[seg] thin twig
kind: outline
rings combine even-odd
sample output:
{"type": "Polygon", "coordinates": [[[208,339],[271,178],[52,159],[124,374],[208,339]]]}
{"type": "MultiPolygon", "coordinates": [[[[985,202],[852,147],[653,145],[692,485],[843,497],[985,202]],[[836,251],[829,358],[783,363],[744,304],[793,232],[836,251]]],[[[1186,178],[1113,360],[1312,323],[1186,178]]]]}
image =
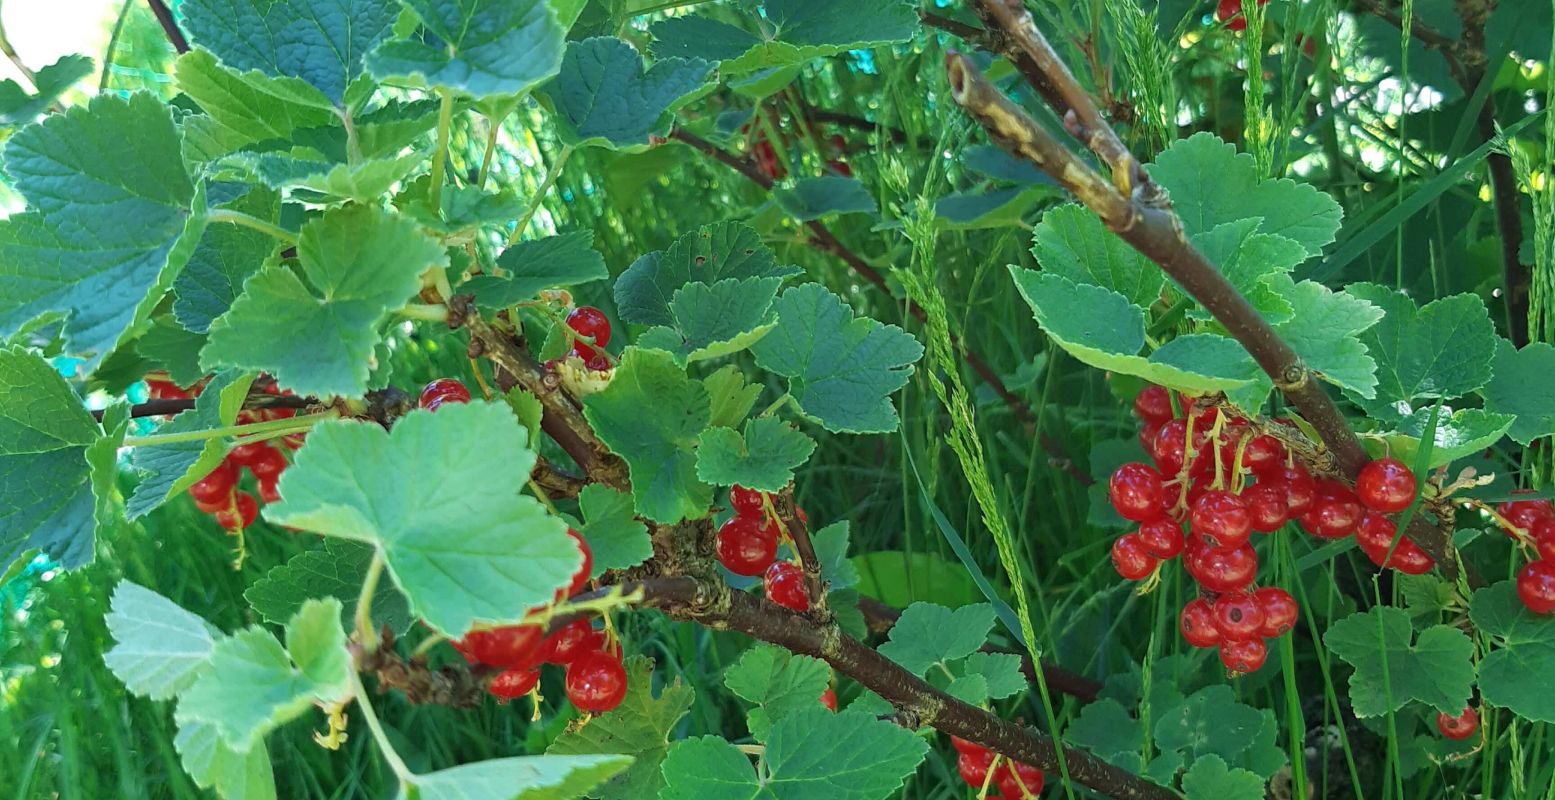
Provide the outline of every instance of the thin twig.
{"type": "Polygon", "coordinates": [[[186,53],[191,49],[187,39],[179,28],[170,9],[163,0],[146,0],[164,31],[167,38],[178,54],[186,53]]]}

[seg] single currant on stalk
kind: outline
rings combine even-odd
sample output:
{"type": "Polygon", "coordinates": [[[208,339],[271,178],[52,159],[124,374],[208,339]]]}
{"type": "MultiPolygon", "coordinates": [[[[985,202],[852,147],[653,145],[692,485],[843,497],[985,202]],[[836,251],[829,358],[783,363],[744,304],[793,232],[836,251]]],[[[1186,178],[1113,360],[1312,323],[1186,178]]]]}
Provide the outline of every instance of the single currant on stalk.
{"type": "Polygon", "coordinates": [[[1536,560],[1528,563],[1517,573],[1516,588],[1519,598],[1528,609],[1539,614],[1555,614],[1555,562],[1536,560]]]}
{"type": "Polygon", "coordinates": [[[1293,596],[1280,587],[1261,587],[1254,592],[1254,598],[1263,613],[1263,622],[1258,634],[1266,639],[1280,636],[1293,629],[1299,618],[1300,609],[1293,596]]]}
{"type": "Polygon", "coordinates": [[[1157,559],[1165,560],[1174,558],[1183,552],[1185,545],[1185,538],[1181,525],[1172,519],[1163,517],[1163,518],[1143,523],[1135,535],[1138,541],[1149,555],[1157,559]]]}
{"type": "Polygon", "coordinates": [[[1154,572],[1159,563],[1158,559],[1149,553],[1136,534],[1131,533],[1120,537],[1114,542],[1111,552],[1112,561],[1120,576],[1127,580],[1135,581],[1144,579],[1154,572]]]}
{"type": "Polygon", "coordinates": [[[1252,593],[1243,590],[1230,592],[1218,596],[1212,604],[1216,629],[1226,639],[1235,640],[1259,637],[1265,621],[1264,610],[1252,593]]]}
{"type": "Polygon", "coordinates": [[[750,577],[762,574],[774,562],[779,541],[770,527],[751,517],[736,516],[723,523],[717,534],[717,556],[720,563],[733,574],[750,577]]]}
{"type": "MultiPolygon", "coordinates": [[[[1511,524],[1526,531],[1530,530],[1541,520],[1555,520],[1555,506],[1547,499],[1525,499],[1505,501],[1497,506],[1497,513],[1511,524]]],[[[1526,493],[1525,491],[1520,491],[1513,494],[1526,493]]]]}
{"type": "Polygon", "coordinates": [[[1193,535],[1213,547],[1237,547],[1247,542],[1252,530],[1252,518],[1242,498],[1227,491],[1211,490],[1204,493],[1193,503],[1190,518],[1190,529],[1193,535]]]}
{"type": "Polygon", "coordinates": [[[764,574],[764,590],[769,600],[779,605],[799,613],[803,613],[809,610],[810,602],[806,591],[803,570],[799,565],[786,561],[779,561],[772,564],[764,574]]]}
{"type": "Polygon", "coordinates": [[[592,338],[593,346],[581,341],[574,341],[571,350],[580,358],[587,362],[596,357],[598,350],[603,350],[609,343],[611,336],[611,325],[606,315],[597,308],[589,306],[579,306],[570,312],[566,319],[567,326],[580,336],[592,338]]]}
{"type": "Polygon", "coordinates": [[[605,643],[604,634],[594,629],[591,621],[587,619],[579,619],[566,624],[546,637],[538,653],[538,659],[544,663],[563,665],[568,664],[584,653],[602,649],[605,643]]]}
{"type": "Polygon", "coordinates": [[[1179,627],[1185,641],[1191,646],[1198,648],[1207,648],[1217,646],[1221,643],[1223,637],[1216,626],[1215,615],[1210,602],[1203,598],[1196,598],[1187,603],[1182,610],[1179,620],[1179,627]]]}
{"type": "Polygon", "coordinates": [[[1371,510],[1383,513],[1396,513],[1407,509],[1415,498],[1417,483],[1413,473],[1398,459],[1387,457],[1369,462],[1361,469],[1356,481],[1356,493],[1361,503],[1371,510]]]}
{"type": "Polygon", "coordinates": [[[1263,639],[1257,637],[1243,640],[1226,640],[1219,645],[1219,653],[1222,663],[1233,676],[1248,674],[1256,671],[1262,667],[1267,657],[1267,645],[1263,639]]]}
{"type": "Polygon", "coordinates": [[[1019,798],[1035,797],[1042,791],[1045,781],[1044,773],[1037,767],[1022,763],[1005,760],[1001,765],[995,776],[1002,797],[1011,800],[1019,798]]]}
{"type": "Polygon", "coordinates": [[[1479,719],[1477,712],[1472,706],[1467,706],[1458,715],[1450,715],[1440,711],[1436,718],[1436,724],[1443,737],[1454,740],[1464,740],[1472,737],[1478,729],[1479,719]]]}
{"type": "Polygon", "coordinates": [[[1121,466],[1112,474],[1109,485],[1109,496],[1111,503],[1121,516],[1132,521],[1144,522],[1161,517],[1165,512],[1166,498],[1160,473],[1146,464],[1132,462],[1121,466]]]}
{"type": "Polygon", "coordinates": [[[730,503],[736,514],[743,517],[762,518],[766,517],[765,502],[768,495],[759,491],[736,485],[730,489],[730,503]]]}
{"type": "Polygon", "coordinates": [[[499,698],[503,703],[530,693],[538,683],[540,676],[539,668],[506,669],[492,679],[487,688],[489,693],[499,698]]]}
{"type": "Polygon", "coordinates": [[[445,403],[461,404],[470,402],[471,395],[467,387],[461,382],[452,378],[442,378],[431,382],[425,386],[419,396],[418,403],[421,408],[434,411],[445,403]]]}
{"type": "Polygon", "coordinates": [[[567,666],[565,682],[565,691],[569,701],[580,710],[591,713],[602,713],[618,707],[627,693],[627,677],[620,655],[600,650],[582,653],[567,666]]]}
{"type": "Polygon", "coordinates": [[[1141,390],[1135,398],[1133,404],[1134,414],[1147,425],[1162,425],[1174,417],[1169,391],[1163,387],[1155,385],[1150,385],[1141,390]]]}
{"type": "Polygon", "coordinates": [[[472,631],[455,644],[456,649],[474,662],[510,669],[527,669],[538,663],[538,657],[544,638],[544,630],[540,625],[524,624],[472,631]]]}
{"type": "Polygon", "coordinates": [[[218,524],[230,531],[244,530],[251,526],[256,520],[258,515],[258,503],[254,496],[247,492],[239,491],[234,494],[233,504],[229,507],[216,512],[215,517],[218,524]]]}

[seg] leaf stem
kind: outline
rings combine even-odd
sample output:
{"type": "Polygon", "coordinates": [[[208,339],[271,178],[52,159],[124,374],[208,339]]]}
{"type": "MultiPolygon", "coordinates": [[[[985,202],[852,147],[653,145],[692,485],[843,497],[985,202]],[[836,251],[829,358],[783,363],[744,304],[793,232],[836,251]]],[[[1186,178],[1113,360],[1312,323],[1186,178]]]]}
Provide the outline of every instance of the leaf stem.
{"type": "Polygon", "coordinates": [[[477,177],[476,184],[477,188],[483,188],[489,175],[491,166],[493,162],[501,125],[505,117],[499,118],[488,118],[488,131],[486,143],[481,165],[477,177]]]}
{"type": "Polygon", "coordinates": [[[446,322],[448,318],[448,310],[445,305],[437,304],[409,304],[395,313],[399,316],[406,319],[433,322],[446,322]]]}
{"type": "Polygon", "coordinates": [[[297,242],[297,236],[291,232],[269,222],[247,214],[229,209],[214,209],[207,212],[207,221],[212,222],[224,222],[250,228],[267,234],[289,245],[295,246],[297,242]]]}
{"type": "Polygon", "coordinates": [[[349,165],[354,166],[360,163],[363,159],[359,138],[352,115],[348,109],[340,109],[339,113],[347,138],[347,156],[349,165]]]}
{"type": "Polygon", "coordinates": [[[549,166],[541,184],[536,190],[524,214],[517,223],[507,242],[509,247],[517,242],[519,238],[537,212],[546,194],[558,178],[562,169],[575,149],[572,145],[567,145],[549,166]]]}
{"type": "Polygon", "coordinates": [[[771,415],[792,400],[791,394],[784,393],[758,415],[759,418],[764,418],[771,415]]]}
{"type": "Polygon", "coordinates": [[[308,429],[318,422],[337,417],[339,412],[332,409],[320,413],[284,419],[195,431],[127,437],[124,442],[125,447],[136,447],[168,445],[228,436],[238,437],[264,433],[290,433],[308,429]]]}
{"type": "Polygon", "coordinates": [[[371,605],[377,586],[385,565],[385,560],[381,550],[376,550],[365,575],[355,610],[355,621],[358,635],[364,651],[369,654],[377,650],[378,638],[371,621],[371,605]]]}
{"type": "Polygon", "coordinates": [[[430,208],[441,217],[441,192],[444,181],[448,147],[450,138],[453,107],[453,99],[451,93],[446,90],[440,90],[441,100],[438,123],[436,147],[431,167],[428,200],[430,208]]]}
{"type": "Polygon", "coordinates": [[[359,675],[354,668],[349,673],[352,689],[363,717],[367,723],[382,754],[392,770],[399,779],[402,785],[409,784],[415,776],[402,759],[389,740],[369,700],[359,675]]]}

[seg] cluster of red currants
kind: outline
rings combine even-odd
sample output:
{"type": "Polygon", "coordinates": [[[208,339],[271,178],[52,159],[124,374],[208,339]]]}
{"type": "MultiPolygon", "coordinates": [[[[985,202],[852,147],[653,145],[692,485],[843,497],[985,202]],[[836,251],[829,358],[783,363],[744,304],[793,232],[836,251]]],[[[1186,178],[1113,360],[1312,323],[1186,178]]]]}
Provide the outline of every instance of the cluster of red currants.
{"type": "MultiPolygon", "coordinates": [[[[1245,31],[1248,24],[1246,16],[1242,13],[1243,7],[1243,0],[1219,0],[1215,16],[1217,21],[1225,23],[1230,30],[1237,31],[1245,31]]],[[[1270,0],[1258,0],[1258,6],[1266,6],[1270,0]]]]}
{"type": "MultiPolygon", "coordinates": [[[[782,526],[776,515],[769,510],[769,494],[736,485],[730,491],[730,504],[737,513],[720,527],[717,533],[716,553],[720,563],[732,573],[743,576],[764,575],[764,589],[768,598],[775,603],[800,613],[808,612],[810,604],[802,568],[797,563],[776,560],[778,546],[783,536],[782,526]]],[[[802,511],[799,511],[801,523],[807,523],[802,511]]]]}
{"type": "Polygon", "coordinates": [[[1547,499],[1523,499],[1504,502],[1496,509],[1507,533],[1530,547],[1537,555],[1517,572],[1516,587],[1519,598],[1528,609],[1538,614],[1555,614],[1555,506],[1547,499]]]}
{"type": "Polygon", "coordinates": [[[604,350],[610,341],[612,332],[611,325],[606,315],[597,308],[589,306],[579,306],[570,312],[566,319],[567,326],[578,335],[590,338],[594,345],[573,339],[569,355],[577,357],[583,361],[587,369],[595,371],[605,371],[611,369],[611,360],[604,350]]]}
{"type": "MultiPolygon", "coordinates": [[[[247,529],[257,519],[260,503],[273,503],[280,499],[277,487],[280,476],[290,463],[281,448],[264,441],[243,444],[232,448],[217,467],[187,489],[198,509],[213,516],[220,525],[230,532],[247,529]],[[238,488],[245,467],[255,477],[259,498],[238,488]]],[[[152,399],[187,399],[200,396],[204,384],[197,384],[186,391],[168,381],[153,379],[147,381],[152,399]]],[[[292,408],[245,409],[236,416],[238,425],[293,417],[297,410],[292,408]]],[[[281,447],[294,450],[302,445],[306,434],[298,433],[279,437],[281,447]]],[[[282,390],[272,381],[261,390],[270,395],[291,396],[290,390],[282,390]]]]}
{"type": "Polygon", "coordinates": [[[1041,793],[1045,780],[1043,772],[1035,766],[1011,761],[974,742],[952,736],[952,743],[958,754],[958,771],[963,781],[979,792],[987,785],[997,785],[997,792],[988,796],[989,800],[1018,800],[1035,797],[1041,793]]]}

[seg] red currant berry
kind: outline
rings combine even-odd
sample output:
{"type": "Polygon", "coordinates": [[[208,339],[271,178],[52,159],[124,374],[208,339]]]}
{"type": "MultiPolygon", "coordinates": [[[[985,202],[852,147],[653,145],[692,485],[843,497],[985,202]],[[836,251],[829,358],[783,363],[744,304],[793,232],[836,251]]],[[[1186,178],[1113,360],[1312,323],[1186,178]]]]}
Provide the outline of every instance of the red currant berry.
{"type": "Polygon", "coordinates": [[[218,510],[228,506],[239,476],[238,467],[225,459],[211,472],[189,487],[189,493],[197,504],[215,505],[218,510]]]}
{"type": "Polygon", "coordinates": [[[149,378],[146,381],[150,399],[187,399],[190,395],[184,391],[175,383],[169,380],[149,378]]]}
{"type": "Polygon", "coordinates": [[[820,697],[821,704],[833,713],[837,712],[838,706],[838,698],[833,688],[827,688],[820,697]]]}
{"type": "Polygon", "coordinates": [[[1148,453],[1152,453],[1155,439],[1159,432],[1161,425],[1151,423],[1147,423],[1142,426],[1138,435],[1139,442],[1142,448],[1148,453]]]}
{"type": "Polygon", "coordinates": [[[1530,528],[1530,533],[1534,541],[1540,558],[1547,561],[1555,562],[1555,519],[1540,519],[1530,528]]]}
{"type": "Polygon", "coordinates": [[[461,382],[452,378],[442,378],[431,382],[425,386],[420,395],[418,403],[420,407],[434,410],[438,406],[444,403],[469,403],[471,395],[467,387],[461,382]]]}
{"type": "Polygon", "coordinates": [[[1222,641],[1222,637],[1216,625],[1214,612],[1210,602],[1202,598],[1196,598],[1185,605],[1180,615],[1179,626],[1184,639],[1190,645],[1197,648],[1206,648],[1216,646],[1222,641]]]}
{"type": "Polygon", "coordinates": [[[1267,657],[1267,647],[1265,641],[1259,637],[1243,640],[1228,640],[1221,643],[1219,653],[1222,663],[1233,676],[1255,672],[1263,666],[1267,657]]]}
{"type": "MultiPolygon", "coordinates": [[[[1176,418],[1161,425],[1150,448],[1153,459],[1162,474],[1175,476],[1181,471],[1187,456],[1186,444],[1187,422],[1185,418],[1176,418]]],[[[1190,468],[1191,474],[1206,474],[1213,466],[1212,460],[1199,457],[1204,452],[1207,436],[1200,423],[1195,420],[1194,451],[1195,459],[1190,468]]]]}
{"type": "Polygon", "coordinates": [[[1353,532],[1363,516],[1364,508],[1349,488],[1336,481],[1326,479],[1318,482],[1318,495],[1309,511],[1302,515],[1303,524],[1312,535],[1327,539],[1338,539],[1347,536],[1353,532]]]}
{"type": "Polygon", "coordinates": [[[1476,733],[1479,723],[1478,713],[1470,706],[1455,716],[1439,712],[1436,719],[1436,723],[1439,730],[1444,737],[1454,740],[1464,740],[1470,738],[1476,733]]]}
{"type": "Polygon", "coordinates": [[[1538,614],[1555,614],[1555,562],[1537,560],[1527,564],[1517,574],[1516,586],[1519,597],[1527,608],[1538,614]]]}
{"type": "Polygon", "coordinates": [[[488,687],[488,692],[505,702],[529,694],[538,683],[540,676],[538,668],[505,670],[494,677],[488,687]]]}
{"type": "Polygon", "coordinates": [[[1316,482],[1305,468],[1299,465],[1290,465],[1269,473],[1268,478],[1276,478],[1283,488],[1290,517],[1295,518],[1310,509],[1315,501],[1317,494],[1316,482]]]}
{"type": "Polygon", "coordinates": [[[566,323],[574,332],[584,337],[590,337],[596,347],[603,348],[609,344],[611,337],[611,325],[606,315],[598,309],[590,306],[579,306],[569,313],[566,319],[566,323]]]}
{"type": "Polygon", "coordinates": [[[252,442],[247,444],[239,445],[231,449],[224,459],[237,467],[248,467],[266,457],[265,451],[274,450],[267,442],[252,442]]]}
{"type": "Polygon", "coordinates": [[[1497,510],[1500,515],[1513,525],[1525,530],[1530,530],[1536,522],[1542,519],[1555,519],[1555,508],[1548,499],[1531,499],[1504,502],[1498,505],[1497,510]]]}
{"type": "Polygon", "coordinates": [[[1007,762],[999,771],[997,778],[1001,794],[1008,800],[1019,800],[1036,797],[1041,792],[1045,782],[1045,776],[1039,768],[1027,764],[1015,762],[1007,762]]]}
{"type": "Polygon", "coordinates": [[[579,619],[566,624],[545,638],[539,651],[538,658],[540,662],[563,665],[568,664],[583,653],[603,649],[604,637],[602,633],[595,631],[589,619],[579,619]]]}
{"type": "Polygon", "coordinates": [[[962,752],[958,759],[958,772],[963,781],[970,786],[980,788],[988,782],[988,776],[994,756],[991,751],[983,750],[979,752],[962,752]]]}
{"type": "Polygon", "coordinates": [[[736,485],[730,489],[730,503],[737,515],[761,519],[766,516],[765,503],[766,493],[736,485]]]}
{"type": "Polygon", "coordinates": [[[732,573],[744,576],[761,575],[773,562],[777,549],[777,537],[769,533],[770,528],[749,517],[736,516],[722,524],[717,535],[717,555],[720,563],[732,573]]]}
{"type": "Polygon", "coordinates": [[[1180,524],[1168,518],[1162,518],[1142,524],[1136,535],[1139,542],[1150,556],[1164,560],[1174,558],[1184,550],[1185,538],[1180,524]]]}
{"type": "Polygon", "coordinates": [[[252,457],[247,464],[249,470],[258,480],[275,480],[288,467],[290,463],[282,452],[266,444],[262,451],[252,457]]]}
{"type": "Polygon", "coordinates": [[[597,650],[581,654],[567,666],[565,682],[565,692],[570,702],[580,710],[592,713],[607,712],[619,706],[627,691],[626,673],[619,655],[597,650]]]}
{"type": "Polygon", "coordinates": [[[978,743],[952,735],[951,740],[954,749],[961,754],[967,754],[978,755],[989,752],[987,748],[978,743]]]}
{"type": "Polygon", "coordinates": [[[1282,484],[1276,480],[1261,480],[1256,484],[1246,488],[1240,496],[1247,508],[1252,530],[1264,533],[1276,531],[1288,521],[1288,509],[1286,497],[1282,484]]]}
{"type": "Polygon", "coordinates": [[[1381,559],[1391,547],[1397,532],[1395,523],[1383,515],[1373,512],[1366,512],[1356,530],[1357,545],[1382,567],[1381,559]]]}
{"type": "Polygon", "coordinates": [[[1169,393],[1163,386],[1150,385],[1141,390],[1136,396],[1133,402],[1133,412],[1142,421],[1147,424],[1162,425],[1174,416],[1169,393]]]}
{"type": "Polygon", "coordinates": [[[772,564],[767,570],[764,577],[764,590],[769,600],[779,605],[799,613],[807,612],[810,605],[805,586],[805,579],[802,569],[792,562],[780,561],[772,564]]]}
{"type": "Polygon", "coordinates": [[[566,597],[571,597],[583,591],[586,587],[591,577],[592,565],[592,552],[587,542],[579,532],[569,527],[568,533],[583,556],[583,561],[572,577],[571,583],[566,590],[566,597]]]}
{"type": "Polygon", "coordinates": [[[1265,615],[1254,594],[1244,590],[1222,594],[1211,604],[1215,614],[1215,626],[1225,639],[1237,640],[1253,638],[1259,635],[1265,620],[1265,615]]]}
{"type": "Polygon", "coordinates": [[[464,637],[458,649],[477,662],[493,666],[512,669],[528,669],[538,663],[538,654],[544,639],[544,630],[540,626],[527,624],[472,631],[464,637]]]}
{"type": "Polygon", "coordinates": [[[1396,513],[1407,509],[1415,498],[1417,483],[1414,474],[1398,459],[1387,457],[1371,461],[1362,468],[1356,479],[1356,493],[1360,501],[1369,509],[1383,513],[1396,513]]]}
{"type": "Polygon", "coordinates": [[[1284,589],[1277,587],[1261,587],[1253,595],[1254,599],[1263,612],[1263,623],[1257,634],[1267,639],[1280,636],[1294,628],[1299,618],[1299,607],[1294,598],[1284,589]]]}
{"type": "Polygon", "coordinates": [[[278,479],[260,479],[258,483],[259,499],[266,504],[270,504],[278,502],[282,499],[278,489],[278,479]]]}
{"type": "Polygon", "coordinates": [[[1401,538],[1394,552],[1389,566],[1402,573],[1412,575],[1421,575],[1430,571],[1435,565],[1434,559],[1412,540],[1406,536],[1401,538]]]}
{"type": "Polygon", "coordinates": [[[1126,534],[1115,541],[1111,551],[1112,561],[1120,576],[1127,580],[1140,580],[1150,575],[1157,568],[1158,560],[1149,554],[1136,534],[1126,534]]]}
{"type": "Polygon", "coordinates": [[[1112,475],[1109,486],[1109,496],[1111,503],[1121,516],[1132,521],[1144,522],[1163,516],[1166,504],[1161,475],[1154,469],[1142,463],[1134,462],[1120,466],[1112,475]]]}
{"type": "Polygon", "coordinates": [[[1213,592],[1226,593],[1247,587],[1255,579],[1258,563],[1256,553],[1249,544],[1234,548],[1206,548],[1198,552],[1196,558],[1191,550],[1185,563],[1193,577],[1205,588],[1213,592]]]}
{"type": "Polygon", "coordinates": [[[1243,465],[1257,475],[1264,475],[1280,469],[1284,466],[1285,450],[1282,444],[1275,438],[1266,434],[1261,434],[1251,438],[1243,452],[1243,465]]]}
{"type": "Polygon", "coordinates": [[[254,496],[246,492],[235,492],[233,505],[215,513],[215,518],[218,524],[229,530],[241,530],[249,527],[257,520],[258,510],[258,503],[254,496]]]}
{"type": "Polygon", "coordinates": [[[1219,489],[1206,492],[1193,503],[1190,519],[1190,529],[1194,535],[1213,547],[1237,547],[1247,542],[1251,532],[1252,519],[1244,501],[1240,497],[1219,489]]]}

